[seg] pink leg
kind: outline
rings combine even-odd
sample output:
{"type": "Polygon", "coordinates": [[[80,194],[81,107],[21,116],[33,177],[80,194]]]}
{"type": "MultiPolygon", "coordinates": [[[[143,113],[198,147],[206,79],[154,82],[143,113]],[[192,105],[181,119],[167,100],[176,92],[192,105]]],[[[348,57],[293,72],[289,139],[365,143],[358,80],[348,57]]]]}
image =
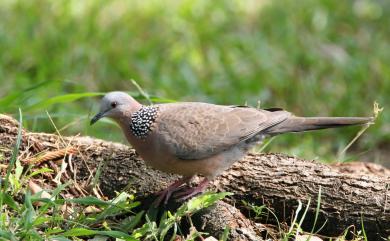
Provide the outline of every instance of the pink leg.
{"type": "Polygon", "coordinates": [[[184,177],[176,181],[170,185],[165,189],[156,193],[159,195],[157,199],[153,202],[153,206],[156,207],[158,207],[164,199],[164,204],[168,204],[167,203],[173,192],[174,192],[180,189],[183,184],[189,181],[192,177],[184,177]]]}
{"type": "Polygon", "coordinates": [[[181,201],[187,200],[188,199],[196,195],[197,194],[202,193],[207,187],[210,181],[206,178],[204,178],[196,187],[190,188],[187,189],[177,193],[175,193],[174,197],[181,201]]]}

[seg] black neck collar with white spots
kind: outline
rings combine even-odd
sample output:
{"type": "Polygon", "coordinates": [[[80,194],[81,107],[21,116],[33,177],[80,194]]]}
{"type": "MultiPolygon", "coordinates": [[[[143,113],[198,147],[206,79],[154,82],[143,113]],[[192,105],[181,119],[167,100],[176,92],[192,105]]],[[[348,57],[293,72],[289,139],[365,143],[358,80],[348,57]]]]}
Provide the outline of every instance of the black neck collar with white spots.
{"type": "Polygon", "coordinates": [[[151,127],[155,120],[157,116],[158,111],[158,107],[154,106],[142,106],[139,110],[133,113],[131,117],[130,128],[134,136],[140,139],[146,138],[151,130],[151,127]]]}

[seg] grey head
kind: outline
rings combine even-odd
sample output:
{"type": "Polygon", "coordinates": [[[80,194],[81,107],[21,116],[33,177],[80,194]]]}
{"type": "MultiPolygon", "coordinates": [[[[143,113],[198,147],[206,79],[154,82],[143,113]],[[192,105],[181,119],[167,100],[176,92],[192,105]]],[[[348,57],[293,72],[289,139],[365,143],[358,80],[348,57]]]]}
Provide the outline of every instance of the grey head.
{"type": "Polygon", "coordinates": [[[136,111],[142,107],[142,105],[125,92],[113,91],[115,92],[110,92],[105,95],[102,99],[100,103],[100,109],[99,113],[92,118],[90,123],[91,125],[95,123],[100,119],[104,117],[107,117],[117,121],[126,116],[131,116],[132,113],[136,111]]]}

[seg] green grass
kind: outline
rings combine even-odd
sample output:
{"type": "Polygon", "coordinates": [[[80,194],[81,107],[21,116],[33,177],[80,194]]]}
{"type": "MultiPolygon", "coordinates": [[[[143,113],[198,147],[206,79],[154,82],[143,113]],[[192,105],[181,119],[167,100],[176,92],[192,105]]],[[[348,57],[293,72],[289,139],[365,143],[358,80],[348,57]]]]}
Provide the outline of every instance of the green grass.
{"type": "MultiPolygon", "coordinates": [[[[81,1],[20,0],[0,2],[0,112],[17,115],[19,106],[25,113],[25,126],[34,131],[55,132],[45,112],[48,111],[64,134],[71,135],[79,133],[117,141],[124,141],[116,127],[106,124],[91,129],[88,125],[88,119],[97,109],[97,98],[90,98],[97,93],[115,90],[137,91],[130,80],[135,79],[151,96],[182,101],[204,101],[222,104],[240,104],[247,103],[255,106],[260,99],[262,107],[281,106],[299,115],[312,116],[371,116],[371,106],[375,100],[385,107],[385,111],[375,126],[369,129],[354,148],[355,154],[378,149],[390,141],[389,127],[390,115],[386,110],[389,106],[390,80],[390,51],[389,40],[390,3],[386,1],[320,1],[302,0],[299,5],[293,0],[275,1],[167,1],[113,1],[97,0],[81,1]]],[[[313,134],[288,135],[279,137],[265,150],[289,153],[309,158],[335,160],[337,154],[357,132],[357,128],[349,128],[338,131],[323,131],[313,134]]]]}

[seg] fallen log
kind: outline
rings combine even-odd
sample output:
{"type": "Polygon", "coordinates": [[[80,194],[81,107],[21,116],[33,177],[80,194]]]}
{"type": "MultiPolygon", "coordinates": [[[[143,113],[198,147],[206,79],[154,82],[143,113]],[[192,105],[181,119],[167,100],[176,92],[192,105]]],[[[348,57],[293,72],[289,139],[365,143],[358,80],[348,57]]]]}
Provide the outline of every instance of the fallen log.
{"type": "MultiPolygon", "coordinates": [[[[348,227],[353,225],[359,230],[362,226],[362,220],[369,240],[376,240],[390,235],[390,177],[386,169],[375,174],[368,172],[355,172],[349,173],[337,166],[332,166],[279,154],[249,154],[246,158],[238,162],[214,181],[211,189],[235,193],[225,201],[242,210],[243,214],[248,214],[246,206],[242,204],[242,200],[257,205],[265,205],[273,211],[279,221],[289,223],[297,208],[299,201],[306,203],[310,198],[312,204],[309,208],[302,227],[307,231],[311,230],[314,223],[316,208],[316,202],[321,186],[321,206],[315,230],[324,225],[319,233],[329,236],[338,236],[348,227]]],[[[71,162],[79,180],[84,180],[86,184],[83,188],[88,189],[88,185],[92,183],[98,169],[100,169],[99,186],[104,195],[111,197],[119,190],[126,189],[134,192],[137,197],[146,205],[152,201],[152,194],[161,189],[177,178],[177,176],[163,173],[146,166],[133,149],[125,145],[103,141],[87,137],[60,137],[56,135],[39,133],[30,133],[24,130],[21,149],[25,156],[20,158],[28,159],[37,152],[54,151],[68,147],[72,148],[71,162]]],[[[10,157],[11,150],[15,142],[18,124],[15,120],[6,116],[0,116],[0,145],[4,150],[5,161],[10,157]]],[[[250,232],[257,233],[256,228],[251,227],[250,232]]],[[[219,215],[227,215],[225,211],[219,215]]]]}

